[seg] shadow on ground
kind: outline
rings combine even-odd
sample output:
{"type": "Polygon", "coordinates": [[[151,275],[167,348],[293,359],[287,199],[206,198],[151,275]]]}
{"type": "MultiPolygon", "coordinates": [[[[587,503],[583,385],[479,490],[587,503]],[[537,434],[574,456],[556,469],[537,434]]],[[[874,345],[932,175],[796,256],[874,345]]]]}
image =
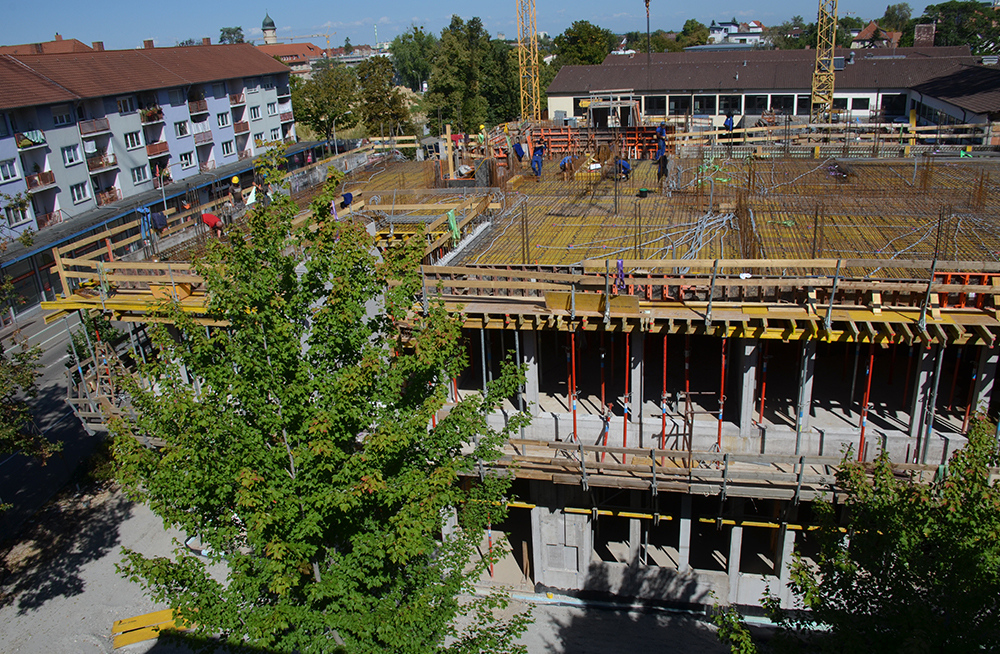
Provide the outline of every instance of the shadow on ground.
{"type": "Polygon", "coordinates": [[[84,590],[82,567],[106,555],[120,543],[119,525],[132,514],[132,503],[119,494],[115,494],[105,487],[90,493],[65,495],[49,504],[28,523],[16,539],[3,543],[0,553],[0,606],[16,605],[21,616],[55,598],[80,595],[84,590]]]}

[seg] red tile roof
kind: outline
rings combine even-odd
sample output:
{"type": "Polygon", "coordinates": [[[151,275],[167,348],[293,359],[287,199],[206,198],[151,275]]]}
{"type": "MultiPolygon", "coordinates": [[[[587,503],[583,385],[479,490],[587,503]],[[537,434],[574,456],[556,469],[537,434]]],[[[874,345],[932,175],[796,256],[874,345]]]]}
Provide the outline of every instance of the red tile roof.
{"type": "Polygon", "coordinates": [[[37,43],[14,45],[0,46],[0,54],[22,55],[35,54],[64,54],[68,53],[92,51],[91,47],[76,39],[59,39],[59,40],[37,43]]]}
{"type": "Polygon", "coordinates": [[[265,53],[270,56],[277,56],[284,61],[305,62],[309,60],[323,57],[323,50],[311,43],[289,43],[287,44],[267,44],[257,46],[257,49],[265,53]]]}
{"type": "Polygon", "coordinates": [[[0,68],[0,87],[5,91],[0,96],[0,109],[30,106],[72,98],[91,98],[212,82],[241,77],[288,73],[288,67],[276,61],[272,57],[249,44],[235,44],[86,52],[22,56],[0,55],[5,62],[0,68]],[[53,88],[61,88],[66,96],[54,100],[42,99],[53,95],[53,88]]]}

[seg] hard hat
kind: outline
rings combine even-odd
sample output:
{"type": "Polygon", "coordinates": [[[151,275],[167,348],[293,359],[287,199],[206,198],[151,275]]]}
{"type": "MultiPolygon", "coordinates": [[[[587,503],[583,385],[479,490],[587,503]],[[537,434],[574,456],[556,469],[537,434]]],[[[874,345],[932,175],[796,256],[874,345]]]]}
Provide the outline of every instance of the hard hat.
{"type": "Polygon", "coordinates": [[[233,184],[239,184],[239,180],[240,181],[238,176],[234,176],[231,181],[232,181],[233,184]]]}
{"type": "Polygon", "coordinates": [[[479,127],[480,130],[484,130],[485,129],[485,125],[481,124],[479,127]]]}

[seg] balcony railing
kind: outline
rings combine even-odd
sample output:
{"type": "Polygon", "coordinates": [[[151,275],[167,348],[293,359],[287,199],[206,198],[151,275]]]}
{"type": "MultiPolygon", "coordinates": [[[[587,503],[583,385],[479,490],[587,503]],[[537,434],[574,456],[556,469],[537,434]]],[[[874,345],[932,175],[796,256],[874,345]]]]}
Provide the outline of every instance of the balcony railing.
{"type": "Polygon", "coordinates": [[[280,115],[280,120],[282,123],[287,122],[293,122],[293,113],[290,111],[286,112],[282,112],[280,115]]]}
{"type": "Polygon", "coordinates": [[[22,151],[28,150],[46,145],[46,139],[42,130],[32,130],[27,132],[15,134],[15,141],[18,149],[22,151]]]}
{"type": "Polygon", "coordinates": [[[229,98],[231,106],[245,105],[246,103],[245,97],[243,93],[236,94],[230,94],[229,98]]]}
{"type": "Polygon", "coordinates": [[[53,212],[36,216],[36,220],[39,230],[62,222],[63,218],[61,211],[57,209],[53,212]]]}
{"type": "Polygon", "coordinates": [[[111,153],[107,153],[89,157],[87,159],[88,170],[92,172],[111,167],[117,166],[116,156],[111,153]]]}
{"type": "Polygon", "coordinates": [[[43,171],[38,173],[30,175],[26,177],[26,183],[29,191],[38,190],[55,184],[55,179],[53,171],[43,171]]]}
{"type": "Polygon", "coordinates": [[[168,177],[165,178],[154,176],[153,181],[154,188],[158,189],[162,187],[173,183],[172,178],[168,177]]]}
{"type": "Polygon", "coordinates": [[[234,132],[237,134],[243,134],[249,132],[249,123],[246,121],[241,121],[234,124],[234,132]]]}
{"type": "Polygon", "coordinates": [[[209,143],[213,141],[213,136],[211,130],[209,130],[202,132],[196,132],[194,135],[194,140],[196,144],[202,144],[209,143]]]}
{"type": "Polygon", "coordinates": [[[168,153],[169,147],[168,142],[164,141],[162,142],[153,143],[146,146],[147,152],[147,156],[151,158],[168,153]]]}
{"type": "Polygon", "coordinates": [[[112,188],[108,190],[97,194],[96,199],[98,205],[103,206],[121,200],[122,196],[120,190],[116,188],[112,188]]]}
{"type": "Polygon", "coordinates": [[[151,107],[141,110],[141,122],[144,124],[152,124],[162,122],[164,120],[162,107],[156,106],[155,107],[151,107]]]}
{"type": "Polygon", "coordinates": [[[194,114],[207,113],[208,109],[207,100],[193,100],[188,102],[189,110],[190,114],[194,114]]]}
{"type": "Polygon", "coordinates": [[[214,160],[211,161],[200,163],[200,172],[208,172],[215,169],[216,165],[214,160]]]}
{"type": "Polygon", "coordinates": [[[110,131],[108,119],[106,118],[95,119],[86,121],[80,121],[78,124],[80,134],[84,136],[110,131]]]}
{"type": "Polygon", "coordinates": [[[248,150],[241,150],[239,153],[239,159],[242,160],[252,157],[252,153],[248,150]]]}

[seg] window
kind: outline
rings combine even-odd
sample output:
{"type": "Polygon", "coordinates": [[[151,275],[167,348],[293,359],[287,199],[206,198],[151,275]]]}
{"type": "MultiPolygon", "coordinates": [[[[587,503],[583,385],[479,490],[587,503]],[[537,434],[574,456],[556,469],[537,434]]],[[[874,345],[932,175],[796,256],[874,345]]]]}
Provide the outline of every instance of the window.
{"type": "Polygon", "coordinates": [[[742,96],[738,95],[719,95],[719,113],[723,115],[729,114],[738,115],[742,113],[742,96]]]}
{"type": "Polygon", "coordinates": [[[52,117],[54,126],[59,126],[72,123],[72,112],[69,105],[59,105],[52,108],[52,117]]]}
{"type": "Polygon", "coordinates": [[[8,224],[12,227],[22,224],[30,220],[25,210],[25,209],[13,207],[6,207],[5,211],[8,224]]]}
{"type": "Polygon", "coordinates": [[[258,143],[263,142],[263,133],[257,133],[253,135],[253,139],[255,143],[258,143]]]}
{"type": "Polygon", "coordinates": [[[274,87],[272,76],[264,76],[263,79],[263,88],[270,89],[274,87]]]}
{"type": "Polygon", "coordinates": [[[833,98],[832,108],[835,110],[847,110],[848,106],[848,98],[833,98]]]}
{"type": "Polygon", "coordinates": [[[187,121],[182,121],[174,123],[175,130],[175,134],[178,138],[188,136],[189,132],[188,123],[187,121]]]}
{"type": "Polygon", "coordinates": [[[194,161],[193,152],[187,152],[180,155],[180,162],[182,168],[189,168],[194,165],[194,161]]]}
{"type": "Polygon", "coordinates": [[[259,89],[259,78],[248,78],[245,80],[246,92],[257,92],[259,89]]]}
{"type": "Polygon", "coordinates": [[[274,141],[280,140],[281,137],[280,128],[272,128],[270,135],[271,140],[274,141]]]}
{"type": "Polygon", "coordinates": [[[229,126],[231,121],[230,114],[229,112],[218,113],[217,116],[218,126],[221,128],[229,126]]]}
{"type": "Polygon", "coordinates": [[[267,113],[269,116],[273,116],[277,114],[277,102],[272,102],[267,104],[267,113]]]}
{"type": "Polygon", "coordinates": [[[234,141],[226,141],[221,144],[221,147],[223,156],[231,156],[234,152],[234,141]]]}
{"type": "Polygon", "coordinates": [[[851,109],[856,111],[859,110],[868,110],[870,105],[870,98],[853,98],[851,104],[851,109]]]}
{"type": "Polygon", "coordinates": [[[9,136],[9,133],[6,120],[6,115],[0,112],[0,137],[4,137],[9,136]]]}
{"type": "Polygon", "coordinates": [[[144,165],[131,169],[131,174],[134,185],[145,182],[149,180],[149,176],[148,167],[145,165],[144,165]]]}
{"type": "Polygon", "coordinates": [[[701,96],[694,96],[694,106],[693,113],[696,115],[714,115],[716,112],[716,96],[712,95],[701,96]]]}
{"type": "Polygon", "coordinates": [[[748,115],[760,115],[768,109],[768,95],[745,95],[745,113],[748,115]]]}
{"type": "Polygon", "coordinates": [[[258,106],[251,106],[250,109],[250,116],[251,120],[258,120],[261,118],[260,107],[258,106]]]}
{"type": "Polygon", "coordinates": [[[118,113],[123,114],[132,113],[136,111],[136,107],[134,99],[132,96],[125,96],[117,99],[118,113]]]}
{"type": "Polygon", "coordinates": [[[671,95],[668,102],[669,112],[672,115],[689,115],[691,108],[691,96],[677,95],[671,95]]]}
{"type": "Polygon", "coordinates": [[[79,204],[89,198],[88,182],[83,182],[71,186],[70,189],[72,199],[75,204],[79,204]]]}
{"type": "Polygon", "coordinates": [[[791,95],[771,95],[771,109],[776,112],[779,112],[783,115],[790,115],[794,114],[795,102],[795,96],[791,95]]]}
{"type": "Polygon", "coordinates": [[[225,83],[218,82],[213,85],[213,94],[215,98],[221,98],[227,95],[226,92],[226,87],[225,83]]]}
{"type": "Polygon", "coordinates": [[[16,165],[14,159],[10,159],[8,160],[0,161],[0,181],[6,182],[17,178],[18,177],[16,165]]]}
{"type": "MultiPolygon", "coordinates": [[[[662,116],[666,114],[666,96],[645,96],[644,100],[645,104],[645,114],[651,116],[662,116]]],[[[579,107],[579,99],[574,97],[574,116],[586,116],[586,109],[579,107]]]]}
{"type": "Polygon", "coordinates": [[[138,148],[142,146],[142,142],[139,131],[134,132],[126,133],[125,132],[124,137],[126,148],[130,150],[138,148]]]}
{"type": "Polygon", "coordinates": [[[810,115],[811,111],[811,95],[799,95],[797,98],[797,115],[806,116],[810,115]]]}
{"type": "Polygon", "coordinates": [[[75,145],[68,146],[61,149],[63,160],[65,165],[68,166],[78,163],[81,161],[78,145],[74,144],[75,145]]]}
{"type": "Polygon", "coordinates": [[[182,89],[172,89],[168,91],[169,99],[169,103],[174,106],[185,104],[185,96],[182,89]]]}

